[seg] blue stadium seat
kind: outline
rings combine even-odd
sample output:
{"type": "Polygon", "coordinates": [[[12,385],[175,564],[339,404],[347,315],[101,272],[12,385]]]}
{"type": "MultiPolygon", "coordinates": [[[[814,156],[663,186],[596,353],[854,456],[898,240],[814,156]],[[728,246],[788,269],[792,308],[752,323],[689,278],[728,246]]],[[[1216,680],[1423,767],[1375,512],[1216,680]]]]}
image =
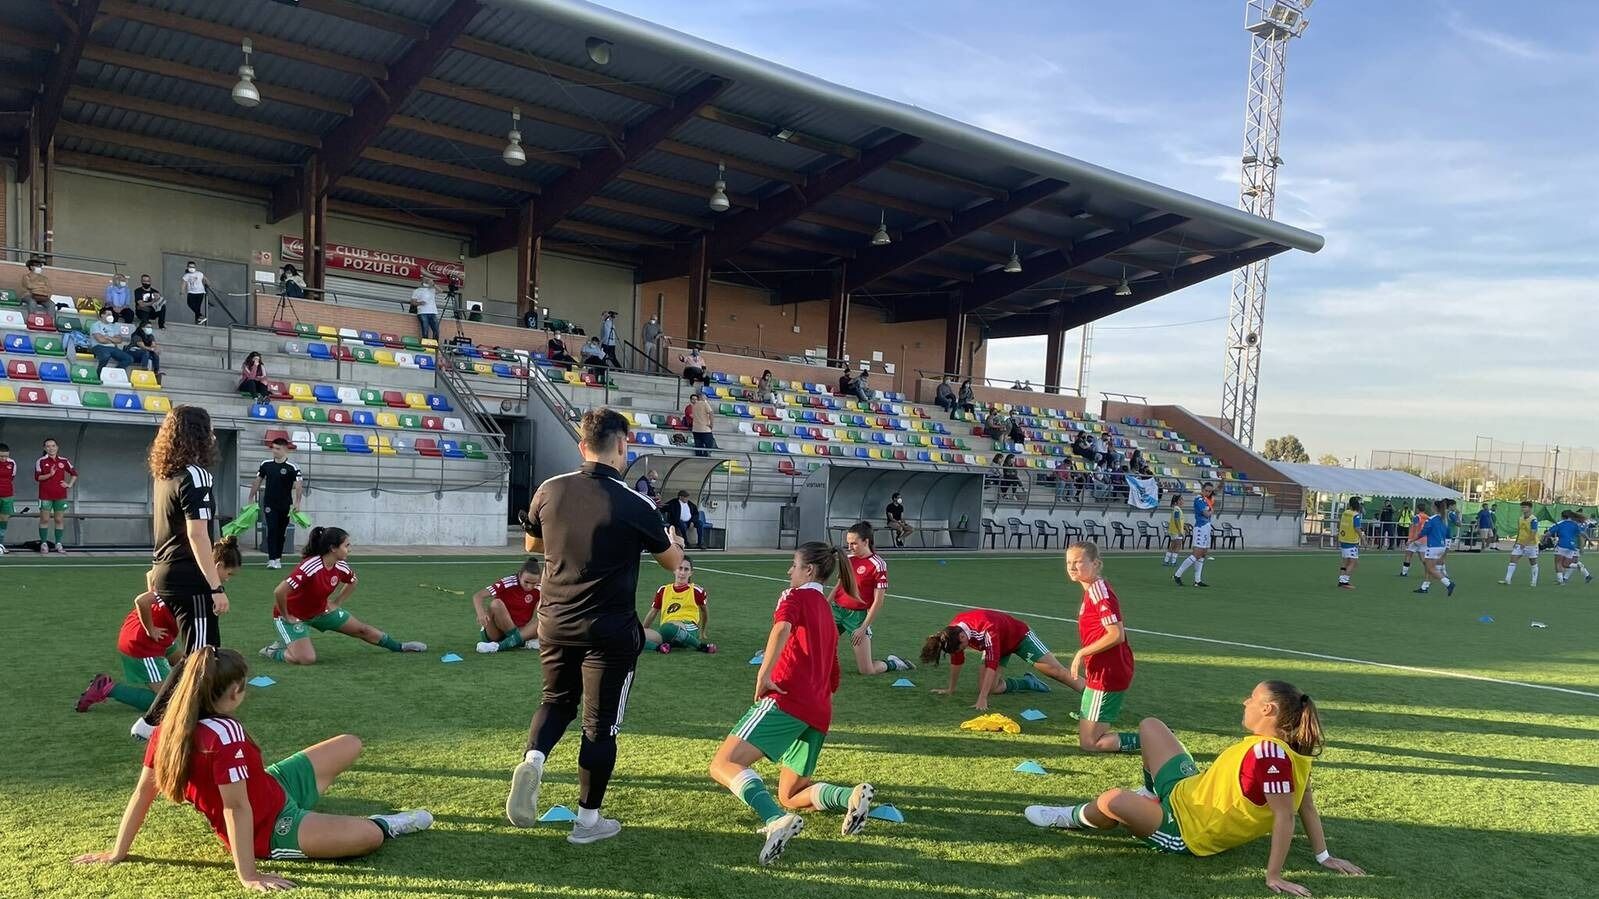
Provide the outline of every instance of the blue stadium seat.
{"type": "Polygon", "coordinates": [[[344,434],[342,439],[346,452],[352,454],[372,454],[372,449],[363,436],[359,434],[344,434]]]}
{"type": "Polygon", "coordinates": [[[139,395],[135,393],[116,393],[113,399],[113,404],[114,408],[120,411],[143,411],[143,406],[142,401],[139,395]]]}
{"type": "Polygon", "coordinates": [[[353,423],[357,425],[368,426],[376,426],[376,419],[373,412],[366,410],[357,410],[353,412],[353,423]]]}
{"type": "Polygon", "coordinates": [[[333,357],[331,350],[326,344],[318,342],[311,342],[306,345],[307,354],[313,358],[331,360],[333,357]]]}
{"type": "Polygon", "coordinates": [[[423,370],[434,370],[436,366],[435,356],[424,354],[416,354],[415,359],[417,368],[423,370]]]}
{"type": "Polygon", "coordinates": [[[50,361],[39,363],[39,380],[49,382],[70,383],[70,374],[67,364],[63,362],[50,361]]]}
{"type": "Polygon", "coordinates": [[[492,370],[495,375],[502,378],[509,378],[513,377],[510,365],[502,362],[497,362],[492,364],[492,370]]]}
{"type": "Polygon", "coordinates": [[[253,419],[266,420],[276,420],[276,413],[272,405],[264,404],[253,404],[249,411],[249,417],[253,419]]]}
{"type": "Polygon", "coordinates": [[[315,384],[313,390],[313,395],[316,401],[320,403],[331,404],[339,404],[341,401],[337,394],[337,388],[331,385],[321,384],[315,384]]]}
{"type": "Polygon", "coordinates": [[[453,411],[453,408],[446,398],[440,394],[427,394],[427,402],[430,409],[440,412],[448,412],[453,411]]]}
{"type": "Polygon", "coordinates": [[[35,352],[30,335],[17,333],[5,334],[3,347],[6,353],[31,355],[35,352]]]}
{"type": "Polygon", "coordinates": [[[464,458],[465,454],[461,448],[459,442],[452,440],[440,440],[438,443],[438,448],[441,454],[446,458],[464,458]]]}
{"type": "Polygon", "coordinates": [[[381,347],[385,345],[379,333],[374,331],[364,330],[359,332],[359,337],[364,345],[374,347],[381,347]]]}

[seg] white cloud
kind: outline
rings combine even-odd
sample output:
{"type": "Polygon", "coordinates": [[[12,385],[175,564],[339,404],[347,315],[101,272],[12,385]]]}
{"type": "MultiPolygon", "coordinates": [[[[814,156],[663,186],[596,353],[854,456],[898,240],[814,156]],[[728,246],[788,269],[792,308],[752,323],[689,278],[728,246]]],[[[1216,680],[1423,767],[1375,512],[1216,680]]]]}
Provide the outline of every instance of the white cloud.
{"type": "Polygon", "coordinates": [[[1551,61],[1558,55],[1555,51],[1534,41],[1471,23],[1457,10],[1451,10],[1445,19],[1446,26],[1455,34],[1505,55],[1523,60],[1540,61],[1551,61]]]}

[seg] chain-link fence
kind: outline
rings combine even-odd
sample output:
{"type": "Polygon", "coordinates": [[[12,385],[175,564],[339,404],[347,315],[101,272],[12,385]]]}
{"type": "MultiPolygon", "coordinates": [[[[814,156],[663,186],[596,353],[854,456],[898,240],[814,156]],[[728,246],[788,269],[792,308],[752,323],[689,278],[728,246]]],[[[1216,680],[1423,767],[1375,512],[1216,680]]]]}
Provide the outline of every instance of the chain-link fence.
{"type": "Polygon", "coordinates": [[[1592,448],[1502,442],[1484,437],[1470,450],[1372,450],[1370,468],[1404,470],[1459,491],[1469,499],[1524,500],[1592,505],[1599,502],[1599,452],[1592,448]]]}

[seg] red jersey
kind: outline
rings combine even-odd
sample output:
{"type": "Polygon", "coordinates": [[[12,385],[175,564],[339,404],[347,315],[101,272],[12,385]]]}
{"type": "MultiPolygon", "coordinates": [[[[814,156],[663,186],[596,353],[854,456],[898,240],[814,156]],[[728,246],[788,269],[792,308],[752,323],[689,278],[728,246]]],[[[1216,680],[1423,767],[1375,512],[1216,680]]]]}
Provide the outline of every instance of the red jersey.
{"type": "Polygon", "coordinates": [[[158,600],[151,606],[151,620],[155,627],[165,631],[165,636],[156,641],[147,634],[139,620],[137,610],[130,611],[122,623],[117,644],[118,651],[127,656],[138,659],[158,658],[164,656],[173,644],[177,635],[177,624],[173,615],[163,602],[158,600]]]}
{"type": "Polygon", "coordinates": [[[0,459],[0,498],[10,498],[14,496],[14,484],[16,469],[16,461],[10,458],[0,459]]]}
{"type": "Polygon", "coordinates": [[[77,473],[71,462],[66,457],[58,455],[54,457],[43,455],[35,463],[35,478],[38,483],[38,492],[40,501],[54,501],[67,499],[68,491],[65,480],[69,476],[76,477],[77,473]]]}
{"type": "MultiPolygon", "coordinates": [[[[328,611],[328,600],[341,584],[355,584],[357,578],[345,562],[337,562],[331,567],[325,567],[320,556],[313,556],[303,560],[286,579],[289,589],[286,604],[290,616],[303,621],[313,619],[328,611]]],[[[272,616],[281,617],[282,611],[274,603],[272,616]]]]}
{"type": "MultiPolygon", "coordinates": [[[[255,858],[270,858],[270,842],[276,821],[286,802],[285,792],[277,780],[265,771],[259,747],[247,737],[241,724],[228,717],[200,718],[195,727],[188,783],[184,792],[185,798],[205,816],[225,846],[229,845],[219,786],[243,781],[246,786],[253,821],[255,858]]],[[[153,768],[163,727],[156,726],[146,748],[143,766],[153,768]]]]}
{"type": "Polygon", "coordinates": [[[1270,740],[1262,739],[1245,756],[1239,770],[1239,785],[1242,793],[1253,805],[1262,806],[1266,804],[1268,794],[1292,795],[1294,791],[1293,769],[1283,748],[1270,740]]]}
{"type": "Polygon", "coordinates": [[[774,613],[774,622],[788,622],[792,629],[788,640],[771,670],[771,681],[784,692],[762,698],[773,700],[779,709],[824,733],[830,728],[832,709],[832,695],[840,686],[841,672],[837,656],[838,635],[831,611],[820,584],[810,583],[783,592],[774,613]]]}
{"type": "MultiPolygon", "coordinates": [[[[1010,615],[993,610],[977,609],[960,613],[952,619],[951,625],[961,628],[966,634],[970,648],[983,654],[983,666],[997,670],[1003,657],[1014,652],[1019,648],[1030,629],[1026,623],[1010,615]]],[[[959,650],[950,654],[950,663],[955,666],[964,665],[965,651],[959,650]]]]}
{"type": "Polygon", "coordinates": [[[1117,597],[1106,581],[1101,578],[1086,586],[1078,618],[1080,644],[1086,647],[1106,635],[1107,626],[1121,624],[1124,630],[1123,642],[1109,649],[1084,658],[1084,677],[1089,688],[1105,692],[1120,692],[1129,688],[1134,672],[1134,658],[1127,640],[1117,597]]]}
{"type": "MultiPolygon", "coordinates": [[[[514,625],[519,628],[531,621],[537,609],[540,599],[540,591],[537,587],[530,591],[521,588],[519,575],[511,575],[496,582],[487,588],[505,607],[514,625]]],[[[351,579],[352,583],[354,579],[353,573],[351,579]]]]}
{"type": "Polygon", "coordinates": [[[865,558],[850,556],[849,560],[861,599],[857,601],[848,596],[840,586],[836,587],[833,594],[832,601],[841,608],[853,610],[869,609],[875,600],[876,592],[879,587],[886,590],[888,586],[887,569],[886,562],[875,553],[865,558]]]}

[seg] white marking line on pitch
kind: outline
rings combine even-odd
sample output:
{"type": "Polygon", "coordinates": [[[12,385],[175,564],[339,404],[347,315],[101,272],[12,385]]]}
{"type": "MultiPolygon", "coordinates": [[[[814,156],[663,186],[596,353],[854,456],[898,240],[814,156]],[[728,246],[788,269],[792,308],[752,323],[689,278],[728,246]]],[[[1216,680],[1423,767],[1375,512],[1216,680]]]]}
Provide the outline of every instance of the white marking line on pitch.
{"type": "MultiPolygon", "coordinates": [[[[1395,670],[1556,692],[1599,699],[1599,693],[1548,685],[1523,682],[1447,670],[1359,659],[1251,643],[1127,627],[1129,632],[1173,639],[1236,647],[1395,670]]],[[[898,594],[888,593],[890,597],[927,604],[963,609],[969,609],[971,605],[898,594]]],[[[787,583],[785,578],[731,571],[703,566],[704,571],[733,576],[787,583]]],[[[1014,613],[1029,617],[1075,624],[1078,619],[1037,613],[1014,613]]],[[[1000,611],[1010,611],[990,606],[1000,611]]]]}

